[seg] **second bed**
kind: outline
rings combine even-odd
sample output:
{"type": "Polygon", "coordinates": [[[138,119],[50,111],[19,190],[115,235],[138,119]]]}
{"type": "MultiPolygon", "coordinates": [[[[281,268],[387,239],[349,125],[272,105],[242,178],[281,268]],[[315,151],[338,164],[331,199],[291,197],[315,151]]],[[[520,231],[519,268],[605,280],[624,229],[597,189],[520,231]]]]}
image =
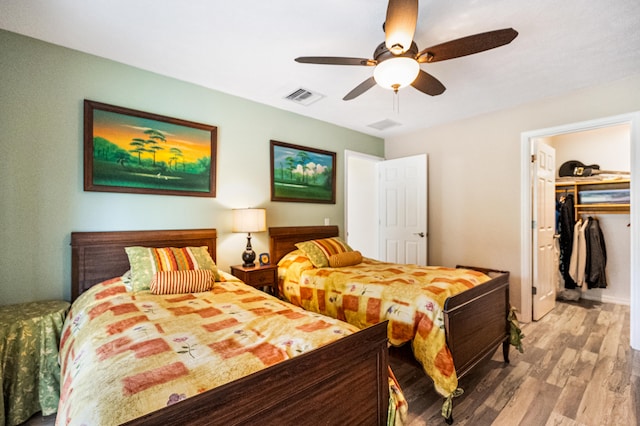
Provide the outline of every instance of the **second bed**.
{"type": "Polygon", "coordinates": [[[361,328],[387,320],[389,342],[396,347],[411,342],[414,354],[432,380],[437,391],[445,397],[445,417],[451,417],[451,398],[457,393],[458,379],[466,374],[479,362],[493,353],[502,344],[504,359],[508,362],[510,328],[508,320],[509,310],[509,273],[485,268],[460,268],[424,267],[386,263],[365,258],[360,261],[347,261],[345,267],[328,267],[318,263],[313,250],[325,244],[334,244],[339,232],[337,226],[304,226],[300,227],[270,227],[270,250],[274,261],[278,262],[280,294],[287,300],[306,309],[346,321],[361,328]]]}

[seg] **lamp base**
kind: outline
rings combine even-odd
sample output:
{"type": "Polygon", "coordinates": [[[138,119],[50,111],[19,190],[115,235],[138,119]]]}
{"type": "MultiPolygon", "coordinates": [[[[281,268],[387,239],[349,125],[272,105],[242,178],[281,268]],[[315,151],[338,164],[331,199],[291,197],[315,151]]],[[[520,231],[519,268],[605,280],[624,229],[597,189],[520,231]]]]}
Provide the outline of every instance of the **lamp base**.
{"type": "Polygon", "coordinates": [[[246,268],[249,267],[255,267],[255,263],[254,263],[256,256],[255,252],[253,251],[244,251],[242,255],[243,264],[242,266],[246,268]]]}
{"type": "Polygon", "coordinates": [[[249,232],[247,239],[247,244],[245,250],[242,254],[243,265],[242,266],[246,268],[251,267],[255,267],[255,263],[254,262],[256,258],[256,253],[252,250],[250,233],[249,232]]]}

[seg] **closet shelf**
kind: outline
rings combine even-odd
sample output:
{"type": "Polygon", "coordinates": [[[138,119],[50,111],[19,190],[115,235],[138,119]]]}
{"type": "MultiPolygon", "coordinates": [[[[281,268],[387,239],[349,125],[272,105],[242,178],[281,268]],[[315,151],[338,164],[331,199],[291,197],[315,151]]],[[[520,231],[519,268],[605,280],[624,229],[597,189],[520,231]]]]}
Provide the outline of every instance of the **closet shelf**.
{"type": "Polygon", "coordinates": [[[563,182],[556,182],[556,198],[565,194],[573,194],[575,202],[574,208],[576,218],[582,214],[630,214],[630,203],[579,203],[580,199],[580,193],[586,191],[629,191],[630,187],[630,179],[618,179],[616,180],[579,181],[563,182]]]}

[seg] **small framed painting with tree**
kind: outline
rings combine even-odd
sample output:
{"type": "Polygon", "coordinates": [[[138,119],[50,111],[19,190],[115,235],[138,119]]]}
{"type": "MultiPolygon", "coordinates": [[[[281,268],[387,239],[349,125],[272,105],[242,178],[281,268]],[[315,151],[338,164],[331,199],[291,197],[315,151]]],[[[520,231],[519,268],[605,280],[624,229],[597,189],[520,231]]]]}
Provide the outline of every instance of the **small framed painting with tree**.
{"type": "Polygon", "coordinates": [[[336,153],[328,151],[300,146],[271,140],[271,201],[321,203],[336,204],[336,153]]]}
{"type": "Polygon", "coordinates": [[[84,191],[92,191],[216,197],[216,167],[217,127],[87,100],[84,103],[84,191]]]}

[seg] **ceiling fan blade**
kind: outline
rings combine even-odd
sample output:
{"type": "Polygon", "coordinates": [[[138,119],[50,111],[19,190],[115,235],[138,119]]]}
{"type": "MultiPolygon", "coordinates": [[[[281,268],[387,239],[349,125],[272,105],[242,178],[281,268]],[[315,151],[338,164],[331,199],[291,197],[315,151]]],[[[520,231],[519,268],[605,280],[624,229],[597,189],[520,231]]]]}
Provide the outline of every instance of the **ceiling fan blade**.
{"type": "Polygon", "coordinates": [[[515,39],[519,33],[512,28],[508,28],[473,35],[457,39],[424,49],[418,55],[418,62],[436,62],[460,57],[477,53],[499,47],[508,44],[515,39]]]}
{"type": "Polygon", "coordinates": [[[432,96],[436,96],[442,94],[446,89],[444,85],[437,79],[431,75],[422,70],[421,69],[417,77],[411,85],[418,90],[424,93],[432,96]]]}
{"type": "Polygon", "coordinates": [[[388,50],[397,55],[406,52],[411,46],[416,28],[418,13],[418,0],[389,0],[385,24],[384,23],[385,35],[385,43],[388,50]]]}
{"type": "Polygon", "coordinates": [[[294,60],[300,63],[321,64],[328,65],[346,65],[369,66],[375,66],[377,62],[375,60],[363,58],[335,57],[299,57],[294,60]]]}
{"type": "Polygon", "coordinates": [[[348,93],[348,94],[342,99],[346,101],[351,100],[359,96],[368,90],[372,87],[376,85],[376,82],[373,76],[372,76],[361,83],[348,93]]]}

